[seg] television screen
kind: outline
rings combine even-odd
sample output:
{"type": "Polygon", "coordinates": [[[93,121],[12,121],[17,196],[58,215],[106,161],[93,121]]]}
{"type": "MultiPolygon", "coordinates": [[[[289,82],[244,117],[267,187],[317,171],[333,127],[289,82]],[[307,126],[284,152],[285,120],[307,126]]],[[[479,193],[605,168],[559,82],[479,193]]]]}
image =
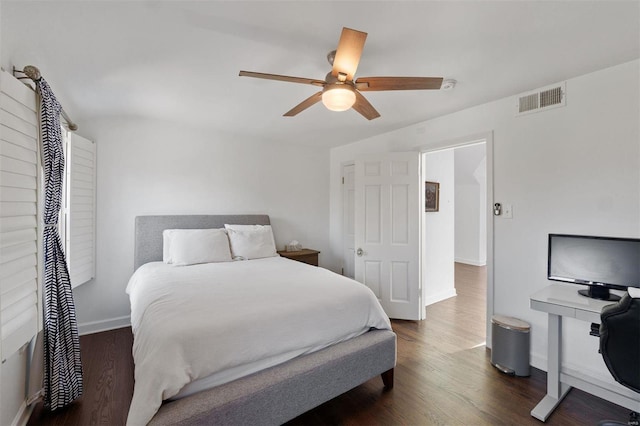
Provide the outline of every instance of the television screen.
{"type": "Polygon", "coordinates": [[[548,267],[548,279],[553,280],[593,286],[602,286],[615,289],[624,290],[628,287],[640,287],[640,239],[551,234],[549,238],[548,267]]]}

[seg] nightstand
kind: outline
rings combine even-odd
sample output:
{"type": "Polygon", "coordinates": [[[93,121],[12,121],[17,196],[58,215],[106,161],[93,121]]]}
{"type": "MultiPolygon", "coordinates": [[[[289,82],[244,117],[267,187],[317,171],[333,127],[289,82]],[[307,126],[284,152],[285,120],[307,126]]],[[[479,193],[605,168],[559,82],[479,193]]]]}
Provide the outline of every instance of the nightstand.
{"type": "Polygon", "coordinates": [[[284,251],[279,251],[277,252],[280,256],[301,262],[309,264],[314,266],[318,266],[318,256],[320,252],[316,250],[303,248],[299,251],[290,252],[284,251]]]}

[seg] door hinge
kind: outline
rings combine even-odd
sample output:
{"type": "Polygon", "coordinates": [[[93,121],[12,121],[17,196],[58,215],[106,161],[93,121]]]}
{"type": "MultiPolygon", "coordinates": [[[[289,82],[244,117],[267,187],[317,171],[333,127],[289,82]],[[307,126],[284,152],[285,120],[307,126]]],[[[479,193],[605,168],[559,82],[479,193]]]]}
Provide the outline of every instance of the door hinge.
{"type": "Polygon", "coordinates": [[[345,182],[344,175],[342,178],[342,184],[346,183],[345,182]]]}

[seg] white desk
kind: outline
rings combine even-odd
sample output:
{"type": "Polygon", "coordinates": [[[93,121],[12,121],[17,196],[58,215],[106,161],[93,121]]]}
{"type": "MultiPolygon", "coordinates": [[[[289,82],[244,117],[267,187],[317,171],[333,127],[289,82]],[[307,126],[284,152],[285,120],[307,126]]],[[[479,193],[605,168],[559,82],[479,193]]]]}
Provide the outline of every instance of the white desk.
{"type": "MultiPolygon", "coordinates": [[[[616,302],[596,300],[582,296],[577,293],[578,287],[574,285],[552,284],[530,296],[530,305],[532,309],[548,313],[547,393],[531,412],[532,416],[544,422],[573,386],[587,392],[635,411],[640,411],[640,396],[636,393],[622,387],[612,389],[609,384],[565,374],[561,370],[561,360],[562,317],[568,317],[589,322],[600,323],[600,314],[603,307],[616,302]]],[[[585,326],[585,335],[588,335],[589,328],[585,326]]]]}

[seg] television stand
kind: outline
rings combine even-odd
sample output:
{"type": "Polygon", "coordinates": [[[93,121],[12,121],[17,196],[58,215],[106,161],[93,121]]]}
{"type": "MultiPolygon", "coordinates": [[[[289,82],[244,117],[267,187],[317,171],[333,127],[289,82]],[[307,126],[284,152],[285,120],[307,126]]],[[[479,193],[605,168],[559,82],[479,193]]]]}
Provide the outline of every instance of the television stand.
{"type": "Polygon", "coordinates": [[[610,293],[609,289],[601,286],[593,285],[588,285],[588,289],[582,290],[578,290],[578,293],[583,296],[591,298],[596,299],[615,302],[620,300],[620,296],[610,293]]]}

